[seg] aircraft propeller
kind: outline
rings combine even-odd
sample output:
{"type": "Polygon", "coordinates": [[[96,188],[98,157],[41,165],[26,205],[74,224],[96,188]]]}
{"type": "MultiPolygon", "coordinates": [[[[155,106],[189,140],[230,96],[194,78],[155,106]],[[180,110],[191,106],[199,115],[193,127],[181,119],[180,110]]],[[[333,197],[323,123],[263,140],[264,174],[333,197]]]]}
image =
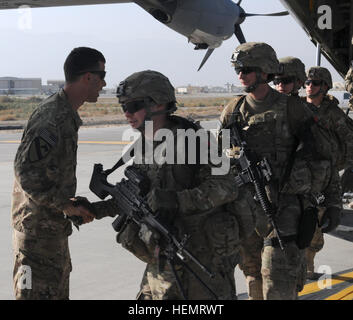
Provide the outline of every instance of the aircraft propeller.
{"type": "MultiPolygon", "coordinates": [[[[234,26],[234,34],[238,40],[241,44],[246,42],[244,35],[240,26],[240,24],[244,22],[245,18],[255,16],[268,16],[272,17],[277,16],[284,16],[289,15],[289,12],[287,11],[278,12],[274,13],[263,14],[251,13],[246,13],[242,7],[240,7],[242,0],[239,0],[236,4],[240,9],[240,13],[237,22],[234,26]]],[[[208,48],[208,49],[198,69],[198,72],[206,62],[213,52],[215,48],[208,48]]]]}

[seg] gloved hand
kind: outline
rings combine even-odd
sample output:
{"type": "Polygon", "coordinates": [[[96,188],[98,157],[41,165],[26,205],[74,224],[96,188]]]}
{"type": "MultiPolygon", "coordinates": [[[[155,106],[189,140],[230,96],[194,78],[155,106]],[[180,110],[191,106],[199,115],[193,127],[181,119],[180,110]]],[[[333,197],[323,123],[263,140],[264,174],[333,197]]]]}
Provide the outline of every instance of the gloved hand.
{"type": "Polygon", "coordinates": [[[325,212],[323,216],[319,225],[321,227],[323,227],[322,230],[323,233],[327,233],[335,229],[339,224],[342,210],[340,208],[334,207],[328,207],[325,212]]]}
{"type": "Polygon", "coordinates": [[[85,197],[80,196],[76,196],[76,197],[70,199],[71,202],[74,207],[78,207],[81,206],[88,210],[88,211],[94,215],[95,215],[95,210],[90,201],[85,197]]]}
{"type": "Polygon", "coordinates": [[[78,230],[80,225],[90,222],[94,220],[95,216],[90,207],[90,203],[87,198],[81,197],[74,197],[76,198],[71,198],[69,203],[67,204],[63,210],[63,212],[65,215],[67,219],[71,220],[74,225],[75,225],[78,230]]]}
{"type": "Polygon", "coordinates": [[[161,188],[153,188],[147,195],[147,202],[151,209],[154,213],[158,213],[158,217],[159,217],[165,222],[171,222],[174,218],[174,217],[178,210],[179,206],[177,195],[175,191],[160,189],[161,188]]]}

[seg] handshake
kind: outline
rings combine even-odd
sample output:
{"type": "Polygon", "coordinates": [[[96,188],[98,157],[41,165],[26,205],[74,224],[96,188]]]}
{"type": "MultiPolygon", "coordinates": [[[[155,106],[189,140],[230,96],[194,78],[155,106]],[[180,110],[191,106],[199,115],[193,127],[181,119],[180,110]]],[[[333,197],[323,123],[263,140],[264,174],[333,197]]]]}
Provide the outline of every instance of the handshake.
{"type": "MultiPolygon", "coordinates": [[[[100,219],[107,215],[107,208],[107,207],[101,205],[107,201],[102,201],[91,203],[86,197],[76,196],[78,197],[71,198],[70,201],[63,211],[67,219],[71,220],[76,227],[80,225],[92,222],[95,219],[100,219]]],[[[161,189],[159,188],[154,188],[146,195],[146,201],[152,211],[159,214],[158,215],[164,223],[172,222],[177,211],[178,211],[179,205],[177,194],[175,191],[161,189]]],[[[109,213],[108,215],[113,216],[120,213],[119,212],[109,213]]],[[[119,199],[115,200],[119,202],[119,199]]],[[[114,206],[117,210],[119,209],[114,206]]]]}
{"type": "Polygon", "coordinates": [[[91,222],[95,219],[96,215],[94,211],[95,211],[92,205],[87,198],[78,196],[77,197],[71,198],[69,203],[66,206],[63,211],[67,219],[71,220],[76,227],[80,225],[85,224],[91,222]]]}

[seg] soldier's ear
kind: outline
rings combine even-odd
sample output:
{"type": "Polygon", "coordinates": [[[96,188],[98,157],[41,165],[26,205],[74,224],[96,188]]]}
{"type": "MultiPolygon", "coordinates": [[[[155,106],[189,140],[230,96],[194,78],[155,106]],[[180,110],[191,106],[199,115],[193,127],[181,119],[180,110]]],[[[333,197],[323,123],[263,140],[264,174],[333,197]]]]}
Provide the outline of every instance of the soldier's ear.
{"type": "Polygon", "coordinates": [[[82,75],[80,80],[86,83],[87,82],[89,82],[91,78],[91,75],[88,71],[87,73],[85,73],[82,75]]]}

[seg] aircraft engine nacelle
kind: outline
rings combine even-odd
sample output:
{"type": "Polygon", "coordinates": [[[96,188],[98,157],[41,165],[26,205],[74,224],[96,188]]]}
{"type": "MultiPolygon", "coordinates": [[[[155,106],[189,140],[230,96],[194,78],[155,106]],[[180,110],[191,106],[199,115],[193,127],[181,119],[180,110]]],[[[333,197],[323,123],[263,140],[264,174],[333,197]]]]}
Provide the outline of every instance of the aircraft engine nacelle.
{"type": "Polygon", "coordinates": [[[211,48],[215,48],[220,46],[223,40],[230,38],[234,33],[234,25],[240,23],[245,19],[242,16],[244,10],[232,1],[228,0],[172,0],[150,0],[148,1],[136,1],[136,3],[142,7],[156,19],[175,31],[187,37],[193,43],[207,46],[211,48]]]}

